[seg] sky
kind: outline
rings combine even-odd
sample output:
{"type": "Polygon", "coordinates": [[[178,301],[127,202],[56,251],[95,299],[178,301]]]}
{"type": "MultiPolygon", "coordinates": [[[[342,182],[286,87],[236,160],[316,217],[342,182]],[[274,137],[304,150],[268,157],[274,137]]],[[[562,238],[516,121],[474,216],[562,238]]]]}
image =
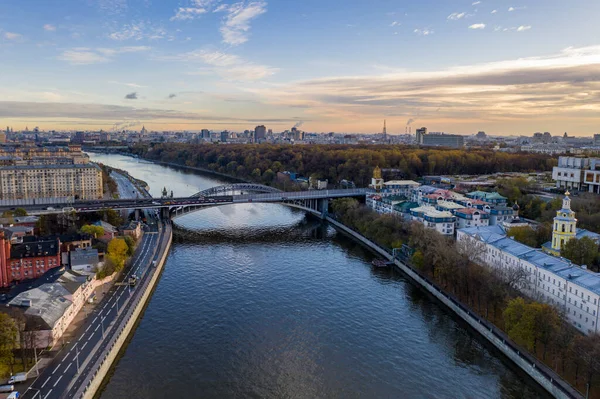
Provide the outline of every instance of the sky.
{"type": "Polygon", "coordinates": [[[424,125],[430,130],[470,135],[484,129],[488,134],[513,135],[547,131],[557,135],[588,136],[600,130],[600,0],[418,0],[261,0],[255,1],[203,0],[3,0],[0,5],[0,124],[16,130],[38,126],[44,130],[115,130],[125,128],[159,130],[194,130],[207,129],[242,131],[263,124],[277,132],[298,125],[310,132],[378,133],[382,130],[384,118],[389,132],[397,135],[424,125]]]}

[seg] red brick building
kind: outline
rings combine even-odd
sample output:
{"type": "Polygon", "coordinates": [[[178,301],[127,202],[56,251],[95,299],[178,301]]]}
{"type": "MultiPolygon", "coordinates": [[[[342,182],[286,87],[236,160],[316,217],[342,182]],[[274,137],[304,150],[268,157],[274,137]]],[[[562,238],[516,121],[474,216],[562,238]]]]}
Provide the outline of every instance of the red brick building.
{"type": "Polygon", "coordinates": [[[38,278],[51,268],[61,267],[60,254],[60,240],[56,238],[23,237],[23,242],[18,244],[12,244],[2,235],[0,238],[0,287],[8,287],[14,282],[19,282],[25,280],[38,278]]]}

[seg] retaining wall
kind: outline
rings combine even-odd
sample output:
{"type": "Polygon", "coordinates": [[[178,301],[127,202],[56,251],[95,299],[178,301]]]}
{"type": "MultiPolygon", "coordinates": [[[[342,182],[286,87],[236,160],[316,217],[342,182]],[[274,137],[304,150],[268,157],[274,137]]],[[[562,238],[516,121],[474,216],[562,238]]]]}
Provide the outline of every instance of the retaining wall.
{"type": "Polygon", "coordinates": [[[387,259],[394,261],[395,265],[423,288],[453,311],[525,372],[547,391],[556,398],[565,399],[573,398],[582,399],[583,395],[577,391],[552,370],[534,358],[524,349],[515,344],[507,335],[456,299],[447,293],[415,269],[393,258],[392,254],[386,249],[369,240],[357,232],[328,216],[327,221],[337,228],[356,239],[387,259]]]}
{"type": "Polygon", "coordinates": [[[162,272],[172,241],[172,229],[169,225],[169,232],[166,244],[162,255],[147,286],[145,288],[141,298],[137,303],[120,331],[116,337],[113,336],[114,341],[107,354],[101,360],[97,370],[92,377],[91,381],[81,387],[74,395],[74,398],[93,399],[100,388],[111,367],[117,358],[127,339],[133,331],[137,321],[141,315],[147,302],[150,298],[153,290],[162,272]]]}

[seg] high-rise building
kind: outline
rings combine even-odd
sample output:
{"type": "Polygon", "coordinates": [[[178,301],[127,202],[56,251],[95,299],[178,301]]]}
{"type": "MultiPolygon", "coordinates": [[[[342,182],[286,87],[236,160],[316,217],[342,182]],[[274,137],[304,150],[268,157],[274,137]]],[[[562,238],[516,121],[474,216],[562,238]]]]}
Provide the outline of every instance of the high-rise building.
{"type": "Polygon", "coordinates": [[[423,139],[427,134],[427,128],[425,127],[423,127],[419,129],[416,129],[416,143],[419,144],[423,144],[423,139]]]}
{"type": "Polygon", "coordinates": [[[464,145],[464,136],[459,135],[445,134],[426,134],[422,136],[422,145],[427,146],[438,146],[447,147],[462,148],[464,145]]]}
{"type": "Polygon", "coordinates": [[[594,142],[594,146],[600,146],[600,134],[594,134],[593,138],[594,142]]]}
{"type": "Polygon", "coordinates": [[[204,139],[210,139],[210,131],[207,129],[202,129],[201,132],[201,138],[204,139]]]}
{"type": "Polygon", "coordinates": [[[220,141],[223,142],[227,142],[227,140],[229,137],[229,133],[226,129],[225,131],[222,131],[220,135],[220,141]]]}
{"type": "Polygon", "coordinates": [[[257,143],[266,138],[266,133],[267,131],[265,126],[263,125],[259,125],[261,126],[256,126],[256,128],[254,130],[254,142],[256,142],[257,143]]]}

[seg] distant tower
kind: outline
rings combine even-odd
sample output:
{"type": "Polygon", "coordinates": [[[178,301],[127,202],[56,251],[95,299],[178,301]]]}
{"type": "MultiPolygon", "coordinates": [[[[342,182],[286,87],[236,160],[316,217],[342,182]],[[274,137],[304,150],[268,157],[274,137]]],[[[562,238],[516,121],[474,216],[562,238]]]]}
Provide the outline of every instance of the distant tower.
{"type": "Polygon", "coordinates": [[[569,191],[566,191],[563,201],[562,209],[558,210],[555,219],[554,217],[552,243],[550,252],[556,255],[559,255],[561,250],[568,241],[576,237],[577,230],[576,226],[577,220],[575,217],[575,213],[571,208],[571,201],[569,195],[570,195],[569,191]]]}
{"type": "Polygon", "coordinates": [[[383,139],[386,140],[387,140],[387,134],[386,121],[384,118],[383,133],[383,139]]]}

